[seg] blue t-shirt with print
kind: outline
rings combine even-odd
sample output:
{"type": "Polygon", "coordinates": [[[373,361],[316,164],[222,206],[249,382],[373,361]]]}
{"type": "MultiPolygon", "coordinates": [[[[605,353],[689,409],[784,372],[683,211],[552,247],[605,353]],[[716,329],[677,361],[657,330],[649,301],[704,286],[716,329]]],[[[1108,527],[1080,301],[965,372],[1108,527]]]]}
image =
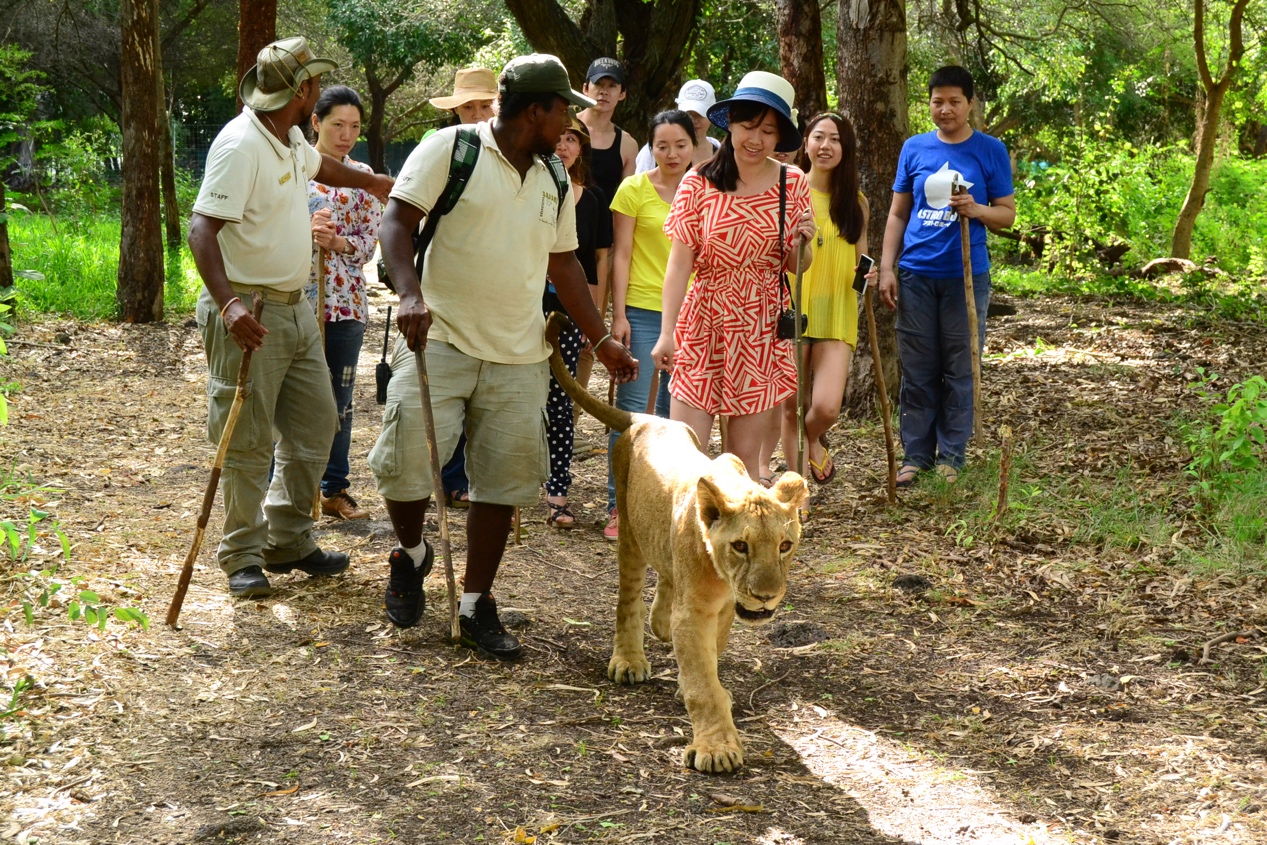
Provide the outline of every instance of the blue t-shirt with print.
{"type": "MultiPolygon", "coordinates": [[[[935,277],[962,276],[961,230],[958,215],[948,206],[952,183],[957,175],[961,184],[965,184],[977,203],[982,204],[1014,194],[1010,160],[1005,144],[978,130],[961,143],[953,144],[938,140],[936,130],[908,138],[902,147],[893,192],[913,194],[913,207],[905,233],[903,253],[899,261],[900,267],[916,274],[935,277]]],[[[971,219],[970,224],[971,255],[973,274],[984,272],[990,267],[986,243],[987,231],[982,221],[971,219]]]]}

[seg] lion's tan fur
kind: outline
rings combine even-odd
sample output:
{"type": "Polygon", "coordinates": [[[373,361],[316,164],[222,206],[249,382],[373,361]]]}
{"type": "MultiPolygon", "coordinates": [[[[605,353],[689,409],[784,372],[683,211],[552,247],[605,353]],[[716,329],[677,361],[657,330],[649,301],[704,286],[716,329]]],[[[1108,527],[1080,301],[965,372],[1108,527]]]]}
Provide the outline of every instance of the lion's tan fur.
{"type": "Polygon", "coordinates": [[[623,434],[616,442],[612,458],[619,518],[619,589],[615,642],[607,674],[618,683],[639,683],[651,677],[643,646],[645,606],[642,596],[647,564],[655,568],[659,577],[649,619],[655,637],[672,643],[679,666],[679,684],[695,733],[684,762],[702,771],[733,771],[743,764],[742,745],[732,717],[730,695],[719,683],[717,666],[738,607],[741,622],[759,623],[768,620],[785,594],[788,569],[801,537],[797,509],[809,494],[803,477],[787,472],[771,490],[752,482],[738,458],[726,453],[711,461],[701,450],[692,430],[683,423],[618,411],[584,392],[571,377],[556,351],[550,363],[562,387],[586,410],[623,434]]]}

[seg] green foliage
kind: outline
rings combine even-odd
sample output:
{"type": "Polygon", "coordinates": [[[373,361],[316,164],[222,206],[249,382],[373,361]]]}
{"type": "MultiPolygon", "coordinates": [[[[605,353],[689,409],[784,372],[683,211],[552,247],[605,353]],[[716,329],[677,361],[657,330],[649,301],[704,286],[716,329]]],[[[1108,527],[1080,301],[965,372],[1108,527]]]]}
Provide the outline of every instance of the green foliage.
{"type": "Polygon", "coordinates": [[[419,62],[435,65],[463,61],[477,47],[492,38],[477,17],[468,15],[458,5],[424,0],[328,0],[329,22],[340,42],[367,71],[375,71],[380,79],[401,75],[402,81],[408,80],[419,62]]]}
{"type": "Polygon", "coordinates": [[[37,503],[42,502],[45,494],[60,492],[36,484],[10,470],[0,480],[0,503],[7,506],[26,504],[26,519],[0,518],[0,544],[7,559],[6,572],[25,566],[33,555],[50,556],[43,546],[55,542],[57,546],[52,560],[41,569],[17,572],[4,580],[18,584],[20,595],[18,600],[27,624],[35,624],[37,610],[56,605],[63,590],[74,594],[66,603],[67,617],[73,621],[81,620],[104,631],[110,617],[148,629],[149,621],[144,611],[134,607],[110,607],[103,602],[99,594],[83,587],[84,579],[77,575],[63,581],[56,578],[61,562],[69,560],[71,551],[69,540],[49,511],[42,509],[37,503]]]}
{"type": "MultiPolygon", "coordinates": [[[[117,314],[116,294],[121,226],[117,213],[85,214],[56,224],[46,216],[23,212],[10,217],[10,235],[15,253],[25,266],[37,268],[43,279],[18,279],[21,308],[39,313],[66,314],[85,320],[113,319],[117,314]]],[[[170,253],[166,272],[165,309],[170,315],[193,311],[201,283],[187,246],[182,244],[179,252],[170,253]]]]}
{"type": "Polygon", "coordinates": [[[1198,382],[1195,388],[1207,402],[1215,400],[1209,410],[1209,416],[1184,428],[1185,439],[1193,457],[1186,471],[1197,482],[1194,490],[1206,503],[1236,493],[1247,477],[1261,470],[1267,450],[1267,380],[1262,376],[1254,376],[1229,388],[1222,398],[1211,389],[1218,380],[1218,375],[1211,375],[1198,382]]]}

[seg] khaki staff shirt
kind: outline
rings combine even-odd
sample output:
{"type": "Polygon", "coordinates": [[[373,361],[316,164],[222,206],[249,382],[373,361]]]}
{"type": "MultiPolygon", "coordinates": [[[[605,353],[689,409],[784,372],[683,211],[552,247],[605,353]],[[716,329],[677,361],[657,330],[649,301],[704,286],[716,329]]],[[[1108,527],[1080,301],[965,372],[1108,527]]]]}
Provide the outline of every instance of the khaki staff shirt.
{"type": "MultiPolygon", "coordinates": [[[[536,363],[547,359],[550,350],[544,339],[544,317],[541,305],[549,254],[573,252],[577,247],[574,194],[567,189],[560,214],[556,184],[547,166],[537,158],[524,179],[498,148],[489,121],[476,125],[483,146],[471,177],[456,207],[440,220],[426,255],[420,289],[434,319],[428,336],[451,344],[467,355],[495,363],[536,363]]],[[[449,170],[457,127],[446,128],[423,140],[409,156],[390,195],[428,213],[442,194],[449,170]]]]}
{"type": "Polygon", "coordinates": [[[321,169],[322,155],[305,141],[298,127],[292,127],[288,134],[289,145],[282,145],[249,106],[219,132],[208,154],[206,170],[193,211],[228,223],[217,234],[229,281],[276,288],[284,293],[301,289],[308,280],[312,261],[311,223],[308,208],[308,181],[321,169]]]}

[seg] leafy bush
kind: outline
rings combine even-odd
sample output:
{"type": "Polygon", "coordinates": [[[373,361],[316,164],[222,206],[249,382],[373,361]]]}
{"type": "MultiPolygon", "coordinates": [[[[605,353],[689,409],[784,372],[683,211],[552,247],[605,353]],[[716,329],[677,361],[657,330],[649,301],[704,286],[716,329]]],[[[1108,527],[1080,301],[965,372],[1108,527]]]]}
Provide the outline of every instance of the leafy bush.
{"type": "MultiPolygon", "coordinates": [[[[1185,438],[1192,456],[1186,472],[1196,481],[1195,491],[1205,503],[1215,504],[1223,497],[1236,494],[1249,476],[1261,470],[1267,450],[1267,380],[1262,376],[1254,376],[1229,388],[1225,397],[1211,405],[1210,418],[1185,427],[1185,438]]],[[[1219,377],[1212,375],[1198,383],[1197,388],[1206,400],[1220,398],[1209,389],[1219,377]]]]}

